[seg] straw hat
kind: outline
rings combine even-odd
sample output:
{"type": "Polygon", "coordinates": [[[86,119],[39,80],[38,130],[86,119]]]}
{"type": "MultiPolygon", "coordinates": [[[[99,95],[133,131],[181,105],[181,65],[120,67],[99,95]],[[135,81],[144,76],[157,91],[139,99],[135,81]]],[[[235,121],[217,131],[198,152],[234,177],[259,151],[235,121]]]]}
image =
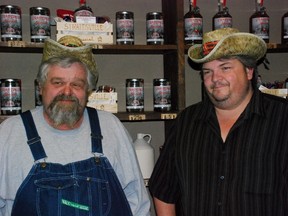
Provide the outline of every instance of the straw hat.
{"type": "Polygon", "coordinates": [[[47,39],[45,42],[43,52],[42,61],[45,61],[53,57],[62,56],[69,56],[77,58],[87,65],[91,72],[96,78],[96,81],[98,77],[98,73],[96,67],[96,62],[93,55],[92,51],[92,47],[88,45],[84,45],[80,38],[73,36],[68,35],[70,36],[64,36],[60,38],[57,42],[51,39],[47,39]]]}
{"type": "Polygon", "coordinates": [[[224,57],[236,55],[245,55],[250,56],[256,60],[261,59],[265,55],[267,48],[266,43],[259,37],[253,34],[241,32],[239,30],[232,28],[224,28],[213,31],[204,34],[203,39],[203,44],[201,45],[199,44],[191,46],[188,51],[188,55],[193,62],[199,63],[203,63],[224,57]]]}

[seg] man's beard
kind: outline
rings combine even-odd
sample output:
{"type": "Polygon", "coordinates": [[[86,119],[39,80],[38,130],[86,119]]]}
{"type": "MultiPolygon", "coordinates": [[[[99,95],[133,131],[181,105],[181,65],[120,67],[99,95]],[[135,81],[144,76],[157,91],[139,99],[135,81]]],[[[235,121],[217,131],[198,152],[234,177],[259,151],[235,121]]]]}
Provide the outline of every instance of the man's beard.
{"type": "Polygon", "coordinates": [[[46,109],[49,115],[49,117],[52,121],[54,126],[58,126],[65,125],[71,128],[78,122],[81,117],[83,113],[84,107],[80,104],[78,99],[74,96],[58,95],[53,100],[50,104],[46,109]],[[72,103],[66,104],[61,103],[62,100],[68,100],[72,101],[72,103]]]}

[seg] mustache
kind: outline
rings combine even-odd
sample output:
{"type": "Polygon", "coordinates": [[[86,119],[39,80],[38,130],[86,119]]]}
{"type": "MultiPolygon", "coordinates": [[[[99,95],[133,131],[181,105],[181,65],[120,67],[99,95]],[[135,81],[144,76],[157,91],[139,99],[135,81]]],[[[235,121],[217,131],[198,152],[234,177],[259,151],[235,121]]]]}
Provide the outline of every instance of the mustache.
{"type": "Polygon", "coordinates": [[[211,87],[209,88],[213,89],[219,87],[227,86],[230,85],[226,82],[216,81],[218,82],[215,82],[209,86],[211,87]]]}
{"type": "Polygon", "coordinates": [[[74,96],[61,94],[62,95],[58,95],[54,98],[49,106],[50,108],[54,107],[57,102],[64,100],[68,100],[76,102],[78,105],[79,103],[79,102],[78,98],[74,96]]]}

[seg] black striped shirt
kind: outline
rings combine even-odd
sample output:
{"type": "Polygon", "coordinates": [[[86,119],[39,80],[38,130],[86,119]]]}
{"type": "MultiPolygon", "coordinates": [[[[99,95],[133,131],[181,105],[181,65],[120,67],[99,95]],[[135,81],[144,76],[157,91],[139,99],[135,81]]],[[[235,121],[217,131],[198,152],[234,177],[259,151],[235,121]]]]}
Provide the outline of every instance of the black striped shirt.
{"type": "Polygon", "coordinates": [[[257,90],[246,108],[229,132],[225,142],[222,140],[219,126],[213,105],[207,100],[191,106],[187,108],[179,115],[169,136],[165,142],[164,147],[157,162],[149,183],[152,195],[167,203],[176,203],[180,198],[183,211],[181,215],[192,216],[281,216],[288,215],[288,101],[279,97],[263,94],[257,90]]]}

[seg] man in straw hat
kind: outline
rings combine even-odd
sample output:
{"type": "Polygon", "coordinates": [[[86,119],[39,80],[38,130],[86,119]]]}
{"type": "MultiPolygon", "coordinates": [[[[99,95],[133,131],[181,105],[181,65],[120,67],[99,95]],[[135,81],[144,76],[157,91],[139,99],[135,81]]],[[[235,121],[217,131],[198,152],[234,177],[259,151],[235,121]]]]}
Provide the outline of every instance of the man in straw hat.
{"type": "Polygon", "coordinates": [[[59,43],[49,39],[45,43],[43,54],[43,61],[39,68],[37,79],[40,84],[43,106],[10,118],[3,122],[0,127],[0,216],[32,216],[41,215],[54,216],[58,215],[69,216],[82,216],[87,215],[94,216],[103,215],[116,216],[149,215],[150,201],[140,172],[130,136],[122,124],[113,114],[86,107],[89,94],[95,87],[98,76],[96,66],[91,47],[83,45],[80,39],[70,36],[60,39],[59,43]]]}
{"type": "Polygon", "coordinates": [[[202,45],[193,45],[188,51],[189,58],[196,64],[200,64],[201,76],[205,90],[204,100],[187,108],[179,115],[171,132],[165,143],[150,180],[150,190],[154,198],[158,216],[172,216],[179,210],[181,215],[192,216],[288,216],[288,101],[282,98],[261,93],[257,88],[257,64],[266,54],[266,45],[263,40],[253,34],[242,33],[235,29],[227,28],[209,32],[204,35],[202,45]]]}

